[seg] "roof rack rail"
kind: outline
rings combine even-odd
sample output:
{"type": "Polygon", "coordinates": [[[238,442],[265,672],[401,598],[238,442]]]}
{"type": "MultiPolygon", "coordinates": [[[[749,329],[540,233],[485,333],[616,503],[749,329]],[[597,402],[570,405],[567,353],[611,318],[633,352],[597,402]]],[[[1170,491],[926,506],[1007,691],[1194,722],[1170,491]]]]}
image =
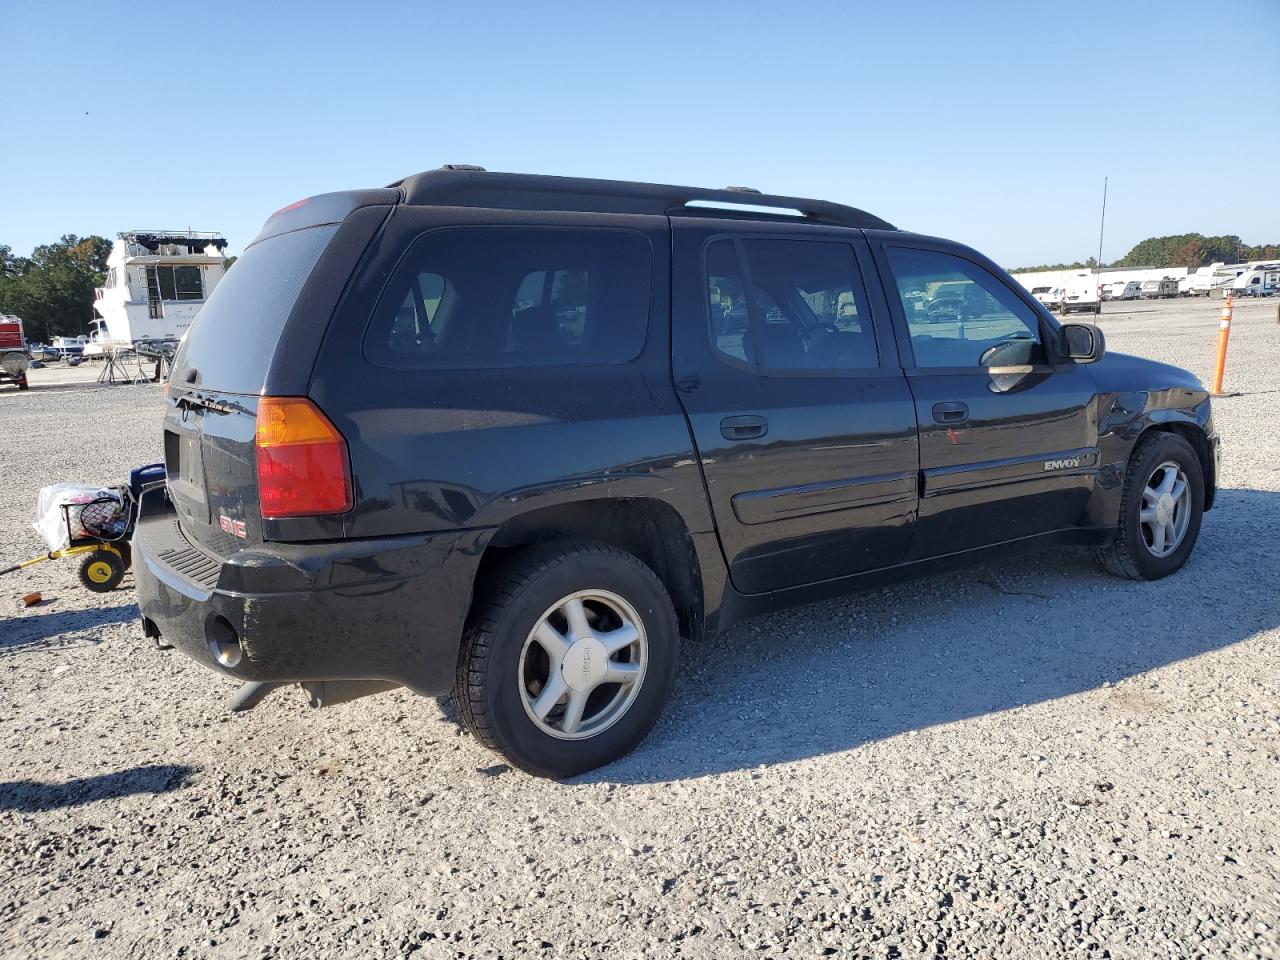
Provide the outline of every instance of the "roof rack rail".
{"type": "Polygon", "coordinates": [[[874,229],[896,229],[890,223],[863,210],[826,201],[765,194],[751,188],[736,187],[712,189],[622,181],[492,172],[456,164],[410,176],[389,186],[401,189],[405,203],[484,207],[503,209],[644,214],[670,216],[720,216],[742,218],[776,217],[819,224],[874,229]]]}

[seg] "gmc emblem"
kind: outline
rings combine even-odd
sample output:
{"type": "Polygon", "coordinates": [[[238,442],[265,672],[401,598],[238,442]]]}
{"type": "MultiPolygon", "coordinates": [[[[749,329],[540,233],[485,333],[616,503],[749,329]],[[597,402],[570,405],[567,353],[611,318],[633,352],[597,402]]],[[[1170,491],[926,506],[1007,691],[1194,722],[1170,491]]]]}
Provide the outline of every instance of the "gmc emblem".
{"type": "Polygon", "coordinates": [[[221,530],[242,539],[247,537],[247,531],[245,522],[241,520],[233,520],[224,514],[219,514],[218,519],[218,523],[221,530]]]}

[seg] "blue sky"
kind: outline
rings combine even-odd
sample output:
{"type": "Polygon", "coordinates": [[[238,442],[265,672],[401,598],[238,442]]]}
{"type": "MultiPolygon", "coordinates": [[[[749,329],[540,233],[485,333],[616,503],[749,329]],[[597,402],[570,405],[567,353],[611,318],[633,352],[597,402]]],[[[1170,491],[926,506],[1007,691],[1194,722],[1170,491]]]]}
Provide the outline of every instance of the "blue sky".
{"type": "Polygon", "coordinates": [[[89,3],[0,0],[0,44],[5,91],[0,144],[0,241],[23,253],[66,232],[108,234],[135,227],[221,229],[238,251],[273,210],[305,195],[382,184],[445,162],[477,163],[493,169],[719,186],[734,184],[852,203],[905,227],[969,242],[1008,266],[1096,255],[1102,179],[1111,177],[1104,259],[1114,259],[1147,235],[1238,232],[1249,243],[1280,241],[1280,107],[1280,2],[1247,0],[1219,9],[1198,3],[752,3],[335,3],[89,3]]]}

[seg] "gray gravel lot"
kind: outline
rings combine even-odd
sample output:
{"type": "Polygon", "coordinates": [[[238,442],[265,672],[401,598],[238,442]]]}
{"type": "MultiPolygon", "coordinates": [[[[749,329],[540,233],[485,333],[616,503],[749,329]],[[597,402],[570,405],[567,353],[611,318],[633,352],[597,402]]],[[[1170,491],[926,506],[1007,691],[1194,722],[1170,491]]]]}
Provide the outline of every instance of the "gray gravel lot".
{"type": "MultiPolygon", "coordinates": [[[[429,702],[398,692],[314,712],[296,691],[279,692],[250,714],[227,714],[228,683],[140,639],[130,579],[107,597],[81,590],[70,560],[0,579],[0,957],[735,957],[1280,957],[1280,382],[1280,333],[1274,301],[1238,305],[1224,398],[1215,407],[1226,450],[1222,492],[1186,570],[1154,585],[1107,577],[1082,550],[1023,557],[756,620],[686,652],[683,673],[665,720],[630,758],[566,785],[508,771],[429,702]],[[15,612],[10,597],[41,588],[48,604],[15,612]]],[[[159,455],[159,387],[95,387],[96,370],[35,370],[29,393],[0,392],[0,566],[42,550],[29,524],[38,487],[61,479],[109,480],[159,455]]],[[[1211,375],[1219,302],[1112,304],[1102,318],[1110,349],[1146,355],[1211,375]]]]}

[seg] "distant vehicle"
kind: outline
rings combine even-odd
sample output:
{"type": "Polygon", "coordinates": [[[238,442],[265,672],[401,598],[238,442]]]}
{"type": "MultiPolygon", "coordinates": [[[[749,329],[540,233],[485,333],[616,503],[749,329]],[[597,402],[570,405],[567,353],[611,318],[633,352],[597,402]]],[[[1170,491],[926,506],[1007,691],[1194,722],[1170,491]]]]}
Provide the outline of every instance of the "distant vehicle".
{"type": "Polygon", "coordinates": [[[1141,299],[1173,298],[1178,296],[1178,282],[1172,278],[1166,277],[1159,280],[1149,280],[1141,283],[1141,299]]]}
{"type": "Polygon", "coordinates": [[[27,371],[30,365],[22,319],[13,315],[0,314],[0,383],[13,383],[21,390],[28,390],[27,371]]]}
{"type": "Polygon", "coordinates": [[[1101,299],[1098,278],[1092,272],[1081,272],[1070,275],[1064,286],[1061,301],[1061,310],[1063,315],[1072,312],[1086,312],[1096,314],[1101,313],[1101,299]]]}
{"type": "Polygon", "coordinates": [[[1243,264],[1232,264],[1230,265],[1217,265],[1213,272],[1213,277],[1209,291],[1209,296],[1218,299],[1225,297],[1229,292],[1233,292],[1233,285],[1236,279],[1246,272],[1249,268],[1243,264]]]}
{"type": "Polygon", "coordinates": [[[43,363],[57,363],[62,359],[62,355],[56,348],[51,345],[43,344],[33,345],[29,350],[29,355],[33,361],[40,361],[43,363]]]}
{"type": "Polygon", "coordinates": [[[1117,281],[1105,286],[1103,300],[1128,300],[1139,299],[1141,294],[1141,283],[1137,281],[1117,281]]]}
{"type": "MultiPolygon", "coordinates": [[[[52,359],[74,365],[79,364],[83,358],[87,338],[83,336],[74,337],[56,336],[51,339],[50,348],[53,354],[52,359]]],[[[46,351],[46,356],[49,356],[49,351],[46,351]]]]}
{"type": "Polygon", "coordinates": [[[1280,264],[1262,264],[1246,270],[1234,279],[1229,286],[1233,296],[1274,296],[1280,288],[1280,264]]]}
{"type": "Polygon", "coordinates": [[[925,304],[926,318],[929,322],[956,322],[977,318],[989,313],[999,305],[993,303],[971,282],[948,281],[937,284],[933,287],[928,300],[925,304]]]}
{"type": "Polygon", "coordinates": [[[1052,311],[1058,309],[1062,303],[1063,292],[1061,287],[1053,286],[1038,286],[1031,289],[1032,296],[1048,309],[1052,311]]]}
{"type": "Polygon", "coordinates": [[[1210,266],[1193,269],[1183,278],[1178,281],[1179,294],[1186,297],[1199,296],[1209,296],[1211,291],[1219,280],[1215,275],[1215,267],[1210,266]]]}

